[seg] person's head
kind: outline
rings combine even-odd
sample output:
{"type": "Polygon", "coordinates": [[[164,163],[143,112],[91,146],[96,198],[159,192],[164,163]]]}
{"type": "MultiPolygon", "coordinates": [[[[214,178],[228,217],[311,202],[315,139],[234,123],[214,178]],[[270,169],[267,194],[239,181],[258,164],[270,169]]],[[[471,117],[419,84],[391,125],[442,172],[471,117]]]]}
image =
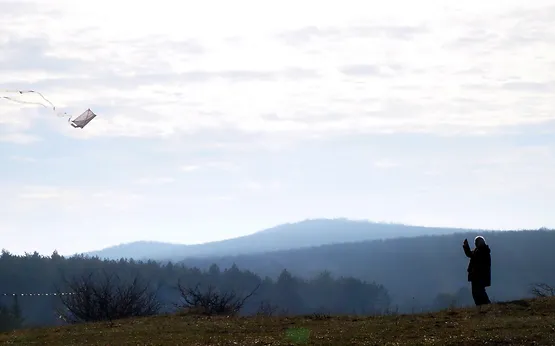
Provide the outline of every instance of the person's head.
{"type": "Polygon", "coordinates": [[[485,239],[481,236],[477,236],[474,241],[475,246],[477,247],[481,247],[486,245],[485,239]]]}

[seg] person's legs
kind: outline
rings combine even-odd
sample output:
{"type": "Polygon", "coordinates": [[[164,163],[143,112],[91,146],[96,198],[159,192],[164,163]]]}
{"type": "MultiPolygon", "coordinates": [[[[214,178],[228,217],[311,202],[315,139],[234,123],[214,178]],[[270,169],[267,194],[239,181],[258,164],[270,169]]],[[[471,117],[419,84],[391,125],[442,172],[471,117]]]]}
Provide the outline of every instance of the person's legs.
{"type": "Polygon", "coordinates": [[[491,304],[491,302],[488,295],[486,291],[486,289],[484,286],[483,291],[484,304],[491,304]]]}
{"type": "Polygon", "coordinates": [[[476,282],[472,282],[472,294],[475,304],[478,306],[486,304],[490,304],[490,302],[489,298],[485,289],[485,286],[481,284],[476,282]]]}
{"type": "Polygon", "coordinates": [[[471,290],[472,296],[476,306],[479,306],[481,301],[480,300],[480,296],[478,288],[476,283],[472,282],[471,283],[471,290]]]}

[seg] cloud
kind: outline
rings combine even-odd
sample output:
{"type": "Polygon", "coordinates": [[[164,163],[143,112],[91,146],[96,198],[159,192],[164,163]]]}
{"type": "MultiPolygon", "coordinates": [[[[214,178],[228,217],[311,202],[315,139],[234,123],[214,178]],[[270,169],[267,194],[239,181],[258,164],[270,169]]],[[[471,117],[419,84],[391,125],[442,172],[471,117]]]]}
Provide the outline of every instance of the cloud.
{"type": "Polygon", "coordinates": [[[240,189],[252,192],[256,192],[258,193],[263,192],[265,193],[278,191],[283,188],[283,184],[278,181],[272,181],[264,182],[254,180],[248,181],[239,185],[240,189]]]}
{"type": "Polygon", "coordinates": [[[381,70],[379,66],[369,65],[352,65],[350,66],[342,67],[341,72],[348,75],[352,75],[373,76],[377,76],[381,75],[381,70]]]}
{"type": "Polygon", "coordinates": [[[447,47],[463,50],[478,49],[482,51],[501,50],[508,50],[520,51],[533,48],[542,49],[541,46],[555,42],[555,35],[551,29],[551,24],[555,16],[555,7],[547,2],[537,1],[526,6],[510,6],[502,11],[489,11],[475,15],[471,18],[461,15],[453,21],[466,25],[466,29],[461,31],[461,35],[450,42],[447,47]],[[496,15],[496,22],[492,23],[490,19],[492,14],[496,15]]]}
{"type": "Polygon", "coordinates": [[[21,156],[17,155],[14,155],[9,157],[11,160],[21,162],[29,163],[33,163],[37,162],[37,159],[32,157],[21,156]]]}
{"type": "Polygon", "coordinates": [[[170,184],[175,182],[175,178],[169,177],[150,177],[146,178],[147,177],[144,178],[136,179],[134,183],[140,185],[145,185],[154,186],[170,184]]]}
{"type": "Polygon", "coordinates": [[[39,185],[35,186],[24,186],[11,189],[16,198],[12,207],[17,211],[45,210],[47,207],[79,214],[85,213],[93,207],[103,209],[106,211],[129,211],[144,205],[146,201],[145,197],[138,193],[118,189],[88,188],[82,188],[44,185],[39,185]]]}
{"type": "Polygon", "coordinates": [[[205,160],[200,162],[199,164],[194,164],[184,165],[180,167],[180,170],[184,172],[191,172],[196,171],[202,169],[211,169],[225,171],[234,171],[238,169],[237,165],[231,162],[225,161],[209,161],[205,160]]]}
{"type": "Polygon", "coordinates": [[[94,247],[120,241],[152,238],[152,228],[158,236],[186,242],[224,238],[223,229],[234,229],[237,235],[275,224],[311,217],[347,217],[429,223],[442,221],[484,227],[491,225],[550,223],[553,218],[541,207],[549,204],[555,172],[553,146],[555,127],[553,95],[554,82],[553,5],[549,0],[495,3],[475,0],[441,3],[433,1],[389,1],[374,7],[362,0],[264,2],[249,0],[213,3],[182,3],[166,0],[132,3],[103,0],[84,2],[62,0],[18,2],[0,1],[0,89],[30,89],[40,91],[62,111],[76,116],[90,107],[98,116],[83,130],[76,130],[46,108],[0,100],[1,196],[0,220],[12,230],[40,239],[24,246],[37,247],[83,244],[94,247]]]}
{"type": "Polygon", "coordinates": [[[114,211],[132,211],[139,207],[144,205],[145,202],[147,202],[147,198],[141,194],[137,193],[130,192],[126,192],[111,190],[104,190],[106,191],[94,192],[91,195],[95,202],[108,209],[114,211]]]}
{"type": "Polygon", "coordinates": [[[83,201],[84,197],[83,192],[76,189],[57,187],[59,186],[23,186],[16,194],[16,199],[13,200],[13,204],[10,206],[14,211],[21,212],[31,212],[34,210],[40,210],[45,207],[54,206],[59,210],[70,211],[76,211],[83,207],[78,204],[83,201]]]}
{"type": "Polygon", "coordinates": [[[0,142],[5,142],[13,144],[26,145],[32,144],[40,141],[40,138],[36,136],[30,134],[22,133],[10,133],[6,134],[0,134],[0,142]]]}
{"type": "Polygon", "coordinates": [[[72,58],[54,57],[49,55],[53,49],[48,39],[44,37],[16,38],[12,37],[0,45],[3,53],[0,59],[0,73],[5,72],[12,74],[16,74],[24,71],[27,75],[31,72],[39,73],[44,72],[52,73],[68,77],[76,73],[79,74],[94,67],[94,64],[89,64],[85,61],[80,59],[72,58]]]}
{"type": "Polygon", "coordinates": [[[186,172],[192,172],[197,170],[200,169],[200,166],[196,165],[185,165],[181,167],[181,171],[186,172]]]}
{"type": "MultiPolygon", "coordinates": [[[[319,77],[318,71],[312,69],[297,67],[288,67],[278,70],[242,70],[238,69],[230,70],[193,70],[182,72],[140,72],[129,75],[117,73],[110,71],[100,71],[86,75],[50,77],[24,83],[27,89],[41,90],[55,88],[70,88],[85,85],[88,90],[106,86],[110,89],[122,89],[126,91],[137,92],[139,88],[146,88],[143,92],[144,97],[160,96],[167,97],[186,95],[181,92],[176,93],[176,89],[181,91],[183,86],[196,87],[200,84],[212,82],[217,83],[238,83],[259,82],[263,83],[285,81],[295,81],[315,79],[319,77]],[[158,95],[148,95],[148,88],[153,88],[152,93],[158,95]]],[[[15,79],[3,81],[0,85],[6,86],[20,82],[15,79]]],[[[55,62],[63,67],[67,65],[62,61],[55,62]]],[[[88,69],[82,66],[82,71],[94,71],[95,69],[88,69]]],[[[100,99],[109,95],[100,93],[100,99]]],[[[142,100],[134,100],[140,103],[142,100]]],[[[31,71],[27,69],[27,74],[31,71]]]]}
{"type": "Polygon", "coordinates": [[[12,1],[4,0],[0,2],[2,4],[3,10],[0,14],[0,19],[4,20],[13,19],[14,15],[20,16],[25,14],[34,9],[33,3],[29,3],[18,1],[12,1]]]}
{"type": "Polygon", "coordinates": [[[521,92],[547,93],[551,93],[555,92],[555,80],[546,83],[538,82],[508,82],[503,84],[503,89],[512,91],[521,92]]]}
{"type": "MultiPolygon", "coordinates": [[[[397,5],[391,4],[362,13],[348,6],[322,5],[317,16],[309,4],[297,5],[293,16],[286,2],[279,8],[266,9],[249,2],[260,16],[238,23],[234,20],[237,8],[225,6],[228,15],[217,16],[221,26],[214,27],[199,19],[200,13],[211,13],[209,6],[199,6],[197,15],[170,13],[163,5],[138,4],[131,13],[127,7],[102,1],[93,5],[76,6],[60,0],[26,9],[28,17],[41,22],[41,30],[31,28],[32,20],[22,20],[23,12],[14,6],[14,16],[2,18],[7,28],[0,40],[0,49],[6,52],[0,73],[3,87],[40,89],[63,110],[75,115],[90,107],[99,115],[85,131],[76,132],[60,123],[49,122],[63,135],[89,140],[102,137],[171,138],[209,131],[228,131],[243,134],[272,135],[299,139],[358,133],[432,133],[437,134],[492,133],[516,125],[545,121],[554,79],[544,72],[553,70],[552,62],[544,58],[554,54],[550,41],[548,24],[553,12],[550,7],[524,5],[517,9],[511,2],[495,8],[476,3],[438,8],[425,1],[420,8],[406,3],[406,11],[399,13],[397,5]],[[524,38],[536,48],[537,56],[529,55],[530,49],[517,45],[524,38]],[[155,26],[146,30],[141,14],[148,14],[155,26]],[[121,16],[128,20],[127,29],[121,31],[121,16]],[[534,23],[534,15],[541,15],[542,20],[534,23]],[[107,5],[112,16],[105,17],[107,5]],[[67,35],[70,29],[79,35],[67,35]],[[256,22],[257,32],[250,30],[256,22]],[[533,104],[526,98],[535,96],[533,104]],[[46,15],[55,12],[55,19],[46,15]]],[[[30,134],[40,131],[39,123],[32,123],[25,130],[30,134]]]]}
{"type": "Polygon", "coordinates": [[[403,70],[402,66],[396,65],[390,65],[388,64],[378,65],[358,64],[356,65],[348,65],[341,68],[340,69],[341,72],[346,75],[353,76],[370,77],[368,76],[383,77],[390,77],[395,74],[400,72],[403,70]]]}
{"type": "Polygon", "coordinates": [[[282,40],[288,44],[297,46],[300,45],[312,44],[323,41],[331,41],[336,42],[347,39],[358,38],[386,38],[398,40],[409,40],[415,38],[416,35],[422,34],[427,32],[426,28],[422,26],[392,25],[351,25],[353,26],[333,27],[327,27],[307,26],[300,28],[283,32],[277,35],[278,39],[282,40]]]}
{"type": "Polygon", "coordinates": [[[379,160],[374,162],[374,166],[379,169],[389,169],[399,167],[401,166],[401,164],[392,160],[384,159],[383,160],[379,160]]]}
{"type": "Polygon", "coordinates": [[[221,170],[226,171],[233,171],[238,169],[240,167],[236,164],[231,162],[225,161],[208,161],[204,163],[205,166],[209,168],[221,170]]]}

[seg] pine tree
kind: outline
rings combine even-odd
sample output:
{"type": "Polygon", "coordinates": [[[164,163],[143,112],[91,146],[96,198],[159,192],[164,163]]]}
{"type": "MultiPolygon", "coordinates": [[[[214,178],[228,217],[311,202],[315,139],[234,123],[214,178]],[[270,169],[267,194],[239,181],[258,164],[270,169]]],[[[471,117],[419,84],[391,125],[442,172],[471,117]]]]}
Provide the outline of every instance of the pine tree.
{"type": "Polygon", "coordinates": [[[4,332],[14,330],[22,327],[24,323],[24,318],[23,318],[17,295],[13,295],[13,302],[11,308],[0,304],[0,332],[4,332]]]}

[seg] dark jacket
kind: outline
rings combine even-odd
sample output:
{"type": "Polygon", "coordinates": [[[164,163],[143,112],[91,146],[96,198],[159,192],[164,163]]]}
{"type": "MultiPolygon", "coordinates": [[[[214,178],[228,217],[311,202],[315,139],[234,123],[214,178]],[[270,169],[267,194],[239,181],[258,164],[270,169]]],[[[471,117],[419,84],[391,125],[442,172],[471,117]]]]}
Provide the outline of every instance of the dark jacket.
{"type": "Polygon", "coordinates": [[[467,269],[468,273],[468,281],[471,282],[480,284],[486,287],[491,286],[491,251],[488,245],[482,247],[478,247],[471,251],[469,246],[463,246],[464,251],[466,256],[470,258],[469,264],[467,269]]]}

